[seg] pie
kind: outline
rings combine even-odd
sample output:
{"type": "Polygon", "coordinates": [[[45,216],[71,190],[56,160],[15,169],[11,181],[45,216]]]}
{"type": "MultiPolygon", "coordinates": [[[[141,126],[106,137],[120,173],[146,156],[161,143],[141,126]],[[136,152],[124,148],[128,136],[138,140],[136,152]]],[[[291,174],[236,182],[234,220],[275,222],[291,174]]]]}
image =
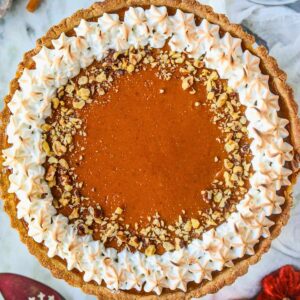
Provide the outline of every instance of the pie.
{"type": "Polygon", "coordinates": [[[3,153],[1,182],[5,208],[20,236],[32,254],[57,277],[103,299],[188,299],[215,292],[246,272],[250,264],[256,263],[287,221],[292,202],[291,189],[297,178],[299,155],[299,121],[292,90],[286,83],[286,76],[271,56],[237,25],[230,24],[225,16],[214,13],[211,8],[192,1],[155,0],[135,1],[118,0],[94,4],[91,8],[80,11],[51,29],[24,58],[11,85],[2,116],[1,145],[3,153]]]}

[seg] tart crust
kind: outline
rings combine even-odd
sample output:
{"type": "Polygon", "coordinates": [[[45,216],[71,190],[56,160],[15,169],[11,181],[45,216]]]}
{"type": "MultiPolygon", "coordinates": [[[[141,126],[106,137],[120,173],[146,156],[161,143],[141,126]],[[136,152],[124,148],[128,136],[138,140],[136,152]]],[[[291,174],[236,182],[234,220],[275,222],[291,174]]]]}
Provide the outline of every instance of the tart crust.
{"type": "MultiPolygon", "coordinates": [[[[231,24],[225,15],[214,13],[211,7],[199,4],[195,1],[189,0],[110,0],[93,4],[90,8],[78,11],[70,17],[63,20],[57,25],[50,28],[46,35],[37,41],[36,48],[24,54],[23,60],[19,65],[15,77],[11,82],[9,93],[5,98],[5,106],[0,116],[0,150],[8,148],[7,138],[5,132],[6,127],[9,121],[10,114],[7,104],[19,87],[18,80],[22,74],[24,68],[34,68],[32,57],[38,53],[42,46],[51,47],[51,41],[58,38],[61,33],[68,32],[78,25],[81,19],[91,20],[100,16],[105,12],[111,12],[131,6],[147,6],[152,5],[178,8],[184,11],[194,13],[197,17],[206,19],[210,22],[219,25],[222,30],[242,39],[244,48],[260,58],[262,71],[270,76],[269,86],[280,96],[280,107],[284,106],[286,113],[285,117],[290,121],[289,127],[290,141],[294,148],[294,158],[291,164],[293,172],[291,179],[292,184],[296,183],[296,178],[299,172],[300,150],[300,121],[297,115],[298,108],[293,96],[293,92],[286,82],[287,75],[279,68],[275,59],[268,55],[267,49],[263,46],[253,47],[255,40],[253,36],[243,31],[242,26],[231,24]]],[[[130,291],[126,292],[122,291],[114,294],[105,287],[93,282],[85,283],[79,271],[68,271],[65,262],[57,257],[51,258],[47,257],[47,248],[42,244],[37,243],[29,236],[23,221],[18,219],[16,208],[18,201],[15,195],[7,192],[9,185],[8,177],[9,173],[2,165],[3,159],[1,155],[0,161],[1,195],[4,202],[4,208],[11,220],[11,226],[18,230],[21,240],[44,267],[48,268],[56,278],[63,279],[73,286],[79,287],[86,293],[95,295],[102,299],[168,299],[189,299],[193,297],[199,297],[216,292],[226,285],[230,285],[240,276],[247,273],[249,266],[258,262],[271,245],[271,241],[279,235],[283,226],[287,223],[291,206],[293,201],[291,195],[292,190],[291,186],[286,189],[284,195],[286,200],[282,208],[282,213],[277,216],[275,225],[271,227],[271,234],[269,238],[262,239],[255,248],[256,252],[254,256],[249,256],[235,263],[234,267],[225,269],[213,276],[213,280],[203,282],[199,285],[189,286],[186,293],[176,291],[164,290],[160,296],[149,294],[138,294],[130,291]]]]}

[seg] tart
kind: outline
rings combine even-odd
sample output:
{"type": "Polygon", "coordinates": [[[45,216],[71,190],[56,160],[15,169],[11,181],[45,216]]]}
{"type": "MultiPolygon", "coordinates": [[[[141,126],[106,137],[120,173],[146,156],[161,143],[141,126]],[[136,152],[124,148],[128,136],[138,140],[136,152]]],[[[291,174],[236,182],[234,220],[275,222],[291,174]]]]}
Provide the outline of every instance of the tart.
{"type": "Polygon", "coordinates": [[[188,299],[215,292],[247,271],[249,265],[257,262],[287,221],[292,202],[291,189],[298,173],[299,145],[299,124],[296,105],[285,75],[263,47],[257,45],[252,37],[236,25],[230,24],[225,16],[214,13],[211,8],[192,1],[124,1],[120,0],[94,4],[91,8],[80,11],[51,29],[38,41],[35,49],[25,54],[10,88],[2,115],[1,146],[3,150],[2,187],[5,209],[30,252],[57,277],[103,299],[188,299]]]}

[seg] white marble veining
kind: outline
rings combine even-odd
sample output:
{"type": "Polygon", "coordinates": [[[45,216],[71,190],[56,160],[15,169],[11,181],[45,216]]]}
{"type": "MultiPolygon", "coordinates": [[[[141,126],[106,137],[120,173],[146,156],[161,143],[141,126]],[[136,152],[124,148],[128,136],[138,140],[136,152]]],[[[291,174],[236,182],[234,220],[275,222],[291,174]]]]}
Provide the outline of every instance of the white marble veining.
{"type": "MultiPolygon", "coordinates": [[[[39,10],[34,15],[25,11],[26,0],[15,0],[12,9],[0,22],[0,100],[7,93],[9,81],[14,75],[18,63],[22,58],[24,52],[34,47],[35,40],[44,34],[49,27],[57,23],[63,18],[68,16],[77,10],[88,6],[95,1],[89,0],[44,0],[39,10]]],[[[263,275],[268,273],[285,264],[293,264],[300,267],[300,222],[300,204],[297,200],[290,221],[280,236],[273,244],[272,248],[257,265],[251,267],[248,274],[240,278],[232,285],[223,289],[215,295],[209,295],[203,298],[207,300],[232,299],[251,297],[257,292],[259,282],[263,275]]],[[[299,68],[294,66],[299,66],[298,50],[299,36],[293,41],[283,34],[283,28],[278,33],[278,41],[272,27],[272,21],[278,14],[278,18],[284,18],[280,14],[284,11],[277,8],[270,14],[270,21],[267,27],[263,24],[264,17],[259,18],[254,16],[267,14],[267,10],[260,6],[251,4],[247,1],[215,0],[205,0],[221,11],[226,10],[232,18],[239,18],[234,20],[238,22],[245,21],[252,30],[261,34],[271,48],[271,53],[277,57],[282,67],[289,71],[290,81],[296,92],[296,96],[300,98],[300,90],[297,83],[300,77],[299,68]],[[291,53],[293,55],[286,55],[284,51],[291,53]]],[[[79,289],[68,286],[64,281],[55,279],[48,270],[40,266],[35,257],[31,256],[24,245],[20,242],[16,231],[10,228],[8,217],[4,214],[1,202],[0,207],[0,218],[1,222],[0,231],[0,272],[11,272],[25,275],[45,283],[57,290],[67,299],[95,299],[94,297],[83,294],[79,289]]],[[[292,22],[283,26],[300,29],[300,18],[298,13],[291,18],[292,22]]],[[[285,19],[291,12],[285,11],[285,19]]]]}

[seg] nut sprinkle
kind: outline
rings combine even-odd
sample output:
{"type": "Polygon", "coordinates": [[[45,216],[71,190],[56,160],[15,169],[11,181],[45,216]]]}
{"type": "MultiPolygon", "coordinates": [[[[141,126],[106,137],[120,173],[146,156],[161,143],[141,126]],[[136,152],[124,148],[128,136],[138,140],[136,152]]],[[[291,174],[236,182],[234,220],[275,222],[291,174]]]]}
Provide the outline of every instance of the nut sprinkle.
{"type": "MultiPolygon", "coordinates": [[[[199,238],[203,231],[216,226],[225,220],[230,213],[235,210],[235,204],[246,194],[248,187],[248,181],[251,171],[250,163],[251,155],[247,138],[247,123],[244,113],[244,108],[239,101],[238,96],[227,84],[226,80],[221,80],[217,72],[206,68],[202,59],[196,60],[189,59],[185,54],[164,50],[155,50],[148,47],[137,49],[131,48],[124,53],[112,52],[101,62],[93,64],[58,90],[56,97],[52,99],[53,114],[42,127],[44,134],[43,148],[47,155],[45,178],[50,186],[55,199],[54,204],[57,209],[64,214],[76,225],[79,234],[91,234],[104,243],[112,245],[119,249],[128,247],[132,250],[144,251],[147,256],[181,248],[195,238],[199,238]],[[106,95],[110,90],[115,89],[114,81],[126,74],[133,76],[140,71],[150,69],[155,71],[155,76],[162,81],[169,81],[173,78],[181,81],[181,86],[185,93],[197,95],[199,85],[205,86],[206,99],[193,102],[193,109],[206,108],[212,116],[211,123],[219,129],[222,134],[216,140],[224,147],[225,159],[215,156],[211,164],[220,164],[221,170],[216,175],[210,186],[199,192],[203,201],[210,205],[208,209],[197,212],[197,216],[189,217],[183,209],[174,224],[167,224],[158,212],[147,217],[147,221],[142,224],[138,221],[131,226],[125,222],[126,207],[116,206],[113,213],[107,214],[101,206],[81,192],[85,181],[79,181],[75,169],[69,161],[70,156],[76,149],[83,150],[86,145],[79,145],[75,136],[86,137],[87,133],[85,120],[79,117],[79,112],[85,110],[88,105],[92,104],[97,94],[97,101],[103,101],[102,105],[108,105],[106,95]]],[[[168,94],[168,89],[158,87],[157,96],[164,96],[168,94]]],[[[78,164],[86,158],[82,155],[77,155],[78,164]]],[[[90,192],[95,192],[98,187],[94,186],[90,192]]]]}

